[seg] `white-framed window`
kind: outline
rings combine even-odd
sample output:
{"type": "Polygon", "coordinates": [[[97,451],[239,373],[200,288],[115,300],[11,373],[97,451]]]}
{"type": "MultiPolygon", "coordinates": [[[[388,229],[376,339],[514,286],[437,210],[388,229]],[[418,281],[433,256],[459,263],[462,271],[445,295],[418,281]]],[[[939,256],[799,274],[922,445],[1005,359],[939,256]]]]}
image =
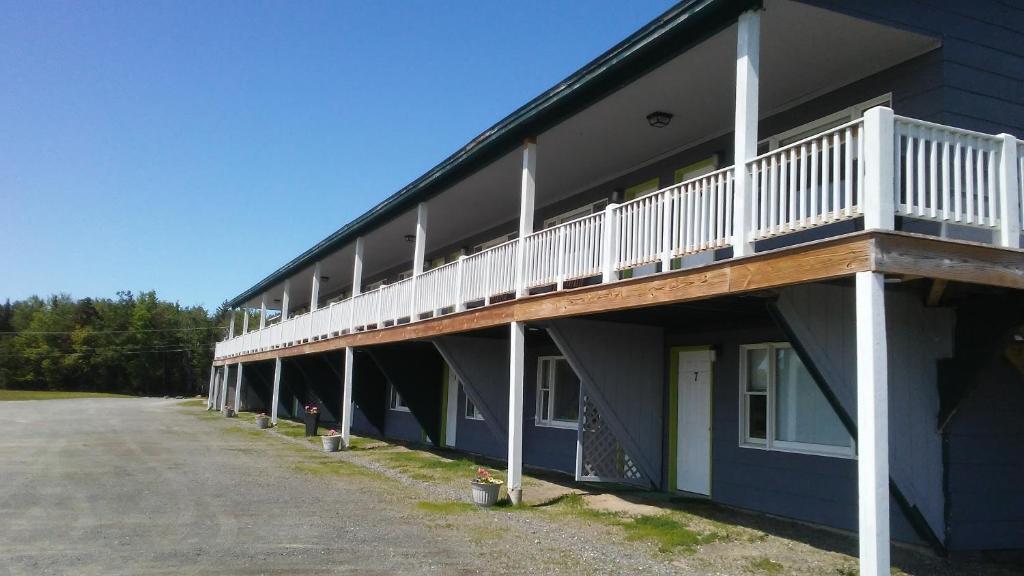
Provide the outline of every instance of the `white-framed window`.
{"type": "Polygon", "coordinates": [[[703,160],[695,162],[674,171],[674,182],[677,184],[711,173],[718,169],[718,155],[714,154],[703,160]]]}
{"type": "Polygon", "coordinates": [[[384,283],[383,280],[380,280],[369,284],[362,288],[361,292],[365,293],[373,291],[378,289],[383,286],[384,283]]]}
{"type": "Polygon", "coordinates": [[[518,233],[510,233],[476,245],[471,249],[471,254],[475,254],[494,247],[514,239],[518,237],[518,233]]]}
{"type": "Polygon", "coordinates": [[[567,428],[578,429],[580,397],[580,381],[564,357],[558,356],[546,356],[538,358],[537,398],[535,422],[537,426],[567,428]]]}
{"type": "Polygon", "coordinates": [[[470,398],[468,394],[465,394],[465,389],[463,385],[463,391],[465,398],[465,406],[464,415],[465,419],[483,421],[484,418],[470,398]]]}
{"type": "Polygon", "coordinates": [[[764,343],[740,346],[740,445],[745,447],[833,456],[852,457],[856,454],[853,439],[791,345],[787,343],[764,343]]]}
{"type": "Polygon", "coordinates": [[[607,199],[603,199],[593,203],[574,209],[544,220],[543,225],[543,229],[549,228],[574,220],[581,218],[600,212],[605,209],[608,203],[607,199]]]}
{"type": "Polygon", "coordinates": [[[390,391],[389,406],[391,410],[405,412],[410,412],[410,409],[395,387],[391,384],[390,391]]]}
{"type": "Polygon", "coordinates": [[[844,124],[861,118],[868,109],[878,106],[892,106],[892,94],[888,93],[881,96],[868,100],[786,131],[769,137],[759,142],[758,151],[762,153],[799,141],[844,124]]]}
{"type": "Polygon", "coordinates": [[[398,274],[396,282],[404,280],[412,277],[413,275],[413,271],[411,268],[410,270],[404,271],[398,274]]]}

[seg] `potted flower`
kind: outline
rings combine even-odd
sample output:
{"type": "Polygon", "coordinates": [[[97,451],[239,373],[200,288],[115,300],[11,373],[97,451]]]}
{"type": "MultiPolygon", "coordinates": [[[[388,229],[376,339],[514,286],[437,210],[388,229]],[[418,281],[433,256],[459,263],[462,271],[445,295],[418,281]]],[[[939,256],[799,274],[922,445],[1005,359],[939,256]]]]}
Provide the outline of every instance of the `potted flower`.
{"type": "Polygon", "coordinates": [[[323,452],[336,452],[340,450],[342,437],[335,429],[328,430],[326,435],[321,436],[323,448],[323,452]]]}
{"type": "Polygon", "coordinates": [[[257,426],[261,429],[265,429],[269,428],[270,424],[270,420],[269,416],[265,413],[262,412],[256,415],[255,419],[257,426]]]}
{"type": "Polygon", "coordinates": [[[229,418],[235,416],[235,412],[231,404],[225,404],[222,409],[222,415],[229,418]]]}
{"type": "Polygon", "coordinates": [[[319,411],[317,406],[313,405],[307,405],[305,408],[304,420],[305,428],[305,436],[310,437],[315,436],[317,432],[319,416],[319,411]]]}
{"type": "Polygon", "coordinates": [[[483,507],[490,507],[497,503],[499,494],[503,481],[494,477],[486,468],[478,468],[476,478],[471,482],[473,503],[483,507]]]}

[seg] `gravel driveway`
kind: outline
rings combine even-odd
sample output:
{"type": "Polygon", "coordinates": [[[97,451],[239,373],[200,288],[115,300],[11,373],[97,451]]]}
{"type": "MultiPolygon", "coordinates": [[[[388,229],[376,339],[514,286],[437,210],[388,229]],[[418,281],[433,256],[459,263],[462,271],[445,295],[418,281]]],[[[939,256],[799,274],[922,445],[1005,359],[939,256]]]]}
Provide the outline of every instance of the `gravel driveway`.
{"type": "Polygon", "coordinates": [[[198,418],[179,407],[177,401],[158,399],[81,399],[0,403],[0,575],[74,574],[78,575],[149,574],[395,574],[564,573],[579,574],[668,573],[674,568],[666,562],[648,559],[628,547],[603,544],[599,527],[594,540],[561,526],[515,512],[440,514],[419,508],[417,490],[344,462],[334,462],[353,469],[330,475],[302,472],[316,452],[263,438],[219,418],[198,418]]]}

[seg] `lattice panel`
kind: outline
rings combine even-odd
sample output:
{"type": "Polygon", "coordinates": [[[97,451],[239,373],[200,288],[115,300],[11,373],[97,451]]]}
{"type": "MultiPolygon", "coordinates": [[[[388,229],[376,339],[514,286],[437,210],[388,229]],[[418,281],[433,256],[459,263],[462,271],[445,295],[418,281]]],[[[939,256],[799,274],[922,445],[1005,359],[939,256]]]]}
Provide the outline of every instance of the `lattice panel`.
{"type": "Polygon", "coordinates": [[[648,480],[626,451],[622,447],[602,418],[596,407],[585,394],[583,400],[583,417],[581,439],[581,479],[595,481],[620,482],[638,484],[647,484],[648,480]]]}

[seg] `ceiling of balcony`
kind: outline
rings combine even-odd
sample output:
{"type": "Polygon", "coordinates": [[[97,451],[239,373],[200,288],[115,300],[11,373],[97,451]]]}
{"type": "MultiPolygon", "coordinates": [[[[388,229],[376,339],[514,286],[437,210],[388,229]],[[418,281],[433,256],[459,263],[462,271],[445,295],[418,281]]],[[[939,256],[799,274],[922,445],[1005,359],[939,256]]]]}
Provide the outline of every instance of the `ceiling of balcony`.
{"type": "MultiPolygon", "coordinates": [[[[734,24],[538,136],[536,204],[539,208],[591,188],[666,155],[730,132],[733,122],[736,38],[737,28],[734,24]],[[644,117],[657,109],[675,114],[670,126],[652,129],[644,117]]],[[[760,110],[763,118],[937,48],[939,40],[788,0],[766,0],[761,29],[760,110]]],[[[428,253],[518,218],[521,154],[518,148],[429,200],[428,253]]],[[[365,235],[365,278],[411,261],[413,247],[403,237],[414,232],[415,212],[410,211],[365,235]]],[[[320,290],[323,296],[350,283],[353,249],[351,245],[323,259],[320,273],[330,278],[320,290]]],[[[292,307],[308,306],[313,267],[291,279],[292,307]]],[[[269,306],[273,309],[284,287],[281,283],[270,290],[269,306]]],[[[258,308],[258,298],[247,304],[258,308]]],[[[381,190],[381,198],[392,191],[381,190]]]]}

